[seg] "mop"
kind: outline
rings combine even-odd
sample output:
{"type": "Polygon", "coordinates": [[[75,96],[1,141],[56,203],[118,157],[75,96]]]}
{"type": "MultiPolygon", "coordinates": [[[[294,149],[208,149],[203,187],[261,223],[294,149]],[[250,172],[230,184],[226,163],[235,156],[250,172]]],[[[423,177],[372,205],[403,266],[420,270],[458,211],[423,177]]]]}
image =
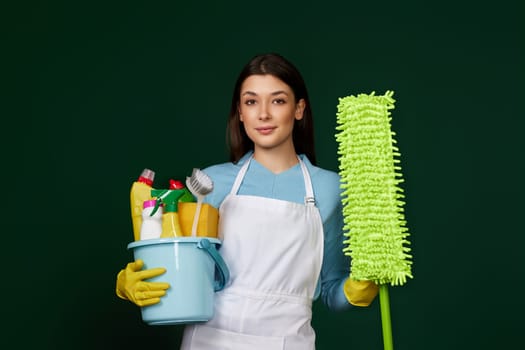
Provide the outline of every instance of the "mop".
{"type": "Polygon", "coordinates": [[[338,146],[339,172],[341,179],[343,213],[345,236],[343,252],[351,258],[351,278],[355,280],[370,280],[379,285],[379,292],[384,350],[392,350],[393,346],[388,289],[388,285],[395,286],[403,285],[408,278],[413,278],[411,268],[412,264],[408,238],[409,234],[404,214],[404,194],[400,185],[403,181],[399,159],[400,155],[394,139],[395,134],[391,129],[391,111],[395,102],[392,91],[388,91],[382,96],[376,96],[375,92],[339,98],[337,114],[336,139],[338,146]]]}

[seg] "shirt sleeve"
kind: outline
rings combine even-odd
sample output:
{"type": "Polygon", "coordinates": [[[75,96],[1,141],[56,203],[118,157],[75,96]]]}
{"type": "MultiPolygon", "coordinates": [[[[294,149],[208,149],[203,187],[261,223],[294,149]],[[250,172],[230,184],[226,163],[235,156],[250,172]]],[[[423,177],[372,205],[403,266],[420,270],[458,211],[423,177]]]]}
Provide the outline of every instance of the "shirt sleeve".
{"type": "Polygon", "coordinates": [[[323,302],[330,309],[336,311],[346,310],[353,307],[347,300],[344,294],[343,286],[350,274],[350,257],[346,256],[343,251],[345,238],[343,228],[344,224],[343,219],[341,196],[340,177],[334,172],[328,171],[318,168],[311,169],[315,195],[323,222],[324,238],[324,243],[323,262],[320,277],[320,295],[323,302]]]}
{"type": "Polygon", "coordinates": [[[324,233],[324,248],[323,261],[320,278],[321,278],[321,297],[324,303],[332,310],[340,311],[348,309],[352,307],[344,295],[343,286],[349,276],[350,270],[350,259],[343,252],[344,245],[342,209],[341,203],[335,207],[333,213],[323,221],[324,233]]]}

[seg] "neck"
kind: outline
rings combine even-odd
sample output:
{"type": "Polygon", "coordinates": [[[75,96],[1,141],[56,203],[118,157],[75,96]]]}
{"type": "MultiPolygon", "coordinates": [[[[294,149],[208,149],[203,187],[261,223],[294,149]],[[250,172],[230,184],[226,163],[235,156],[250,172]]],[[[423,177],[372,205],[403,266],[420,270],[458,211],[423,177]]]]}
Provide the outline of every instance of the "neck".
{"type": "Polygon", "coordinates": [[[255,149],[253,156],[259,163],[272,172],[276,174],[283,172],[296,165],[299,161],[296,154],[294,149],[285,152],[276,150],[255,149]]]}

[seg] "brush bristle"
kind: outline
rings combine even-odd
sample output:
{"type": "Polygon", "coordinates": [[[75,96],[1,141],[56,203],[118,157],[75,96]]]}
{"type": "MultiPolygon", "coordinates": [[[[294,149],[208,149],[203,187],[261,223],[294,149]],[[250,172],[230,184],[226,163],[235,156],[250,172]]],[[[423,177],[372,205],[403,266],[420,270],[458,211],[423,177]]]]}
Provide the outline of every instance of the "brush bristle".
{"type": "Polygon", "coordinates": [[[404,214],[403,189],[398,185],[403,182],[399,158],[400,154],[394,139],[395,134],[391,129],[390,110],[394,109],[393,91],[388,91],[382,96],[376,96],[375,92],[340,98],[337,115],[336,139],[338,143],[339,167],[342,184],[342,197],[345,237],[346,235],[344,253],[351,257],[351,278],[358,280],[371,280],[379,284],[403,285],[408,277],[412,279],[409,235],[404,214]]]}

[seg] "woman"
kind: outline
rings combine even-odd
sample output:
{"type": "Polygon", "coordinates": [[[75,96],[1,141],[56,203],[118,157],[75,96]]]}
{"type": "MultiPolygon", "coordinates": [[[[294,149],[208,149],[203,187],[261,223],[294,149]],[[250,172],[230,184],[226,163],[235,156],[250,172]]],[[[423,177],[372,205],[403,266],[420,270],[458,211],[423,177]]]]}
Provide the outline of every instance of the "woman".
{"type": "MultiPolygon", "coordinates": [[[[368,306],[377,295],[377,287],[373,282],[349,280],[349,260],[343,253],[343,224],[339,177],[336,173],[316,167],[313,137],[313,120],[307,90],[299,71],[288,61],[278,54],[265,54],[254,57],[242,70],[235,85],[228,124],[230,142],[231,162],[212,166],[204,170],[214,181],[214,190],[205,200],[220,211],[219,235],[222,240],[221,253],[230,270],[230,280],[224,290],[216,294],[214,318],[207,323],[186,326],[182,349],[315,349],[315,333],[311,326],[311,302],[320,295],[327,306],[334,310],[345,310],[353,305],[368,306]]],[[[142,306],[158,302],[169,286],[164,283],[149,283],[141,280],[164,273],[162,268],[141,271],[142,261],[136,261],[120,272],[117,282],[117,294],[142,306]]]]}

